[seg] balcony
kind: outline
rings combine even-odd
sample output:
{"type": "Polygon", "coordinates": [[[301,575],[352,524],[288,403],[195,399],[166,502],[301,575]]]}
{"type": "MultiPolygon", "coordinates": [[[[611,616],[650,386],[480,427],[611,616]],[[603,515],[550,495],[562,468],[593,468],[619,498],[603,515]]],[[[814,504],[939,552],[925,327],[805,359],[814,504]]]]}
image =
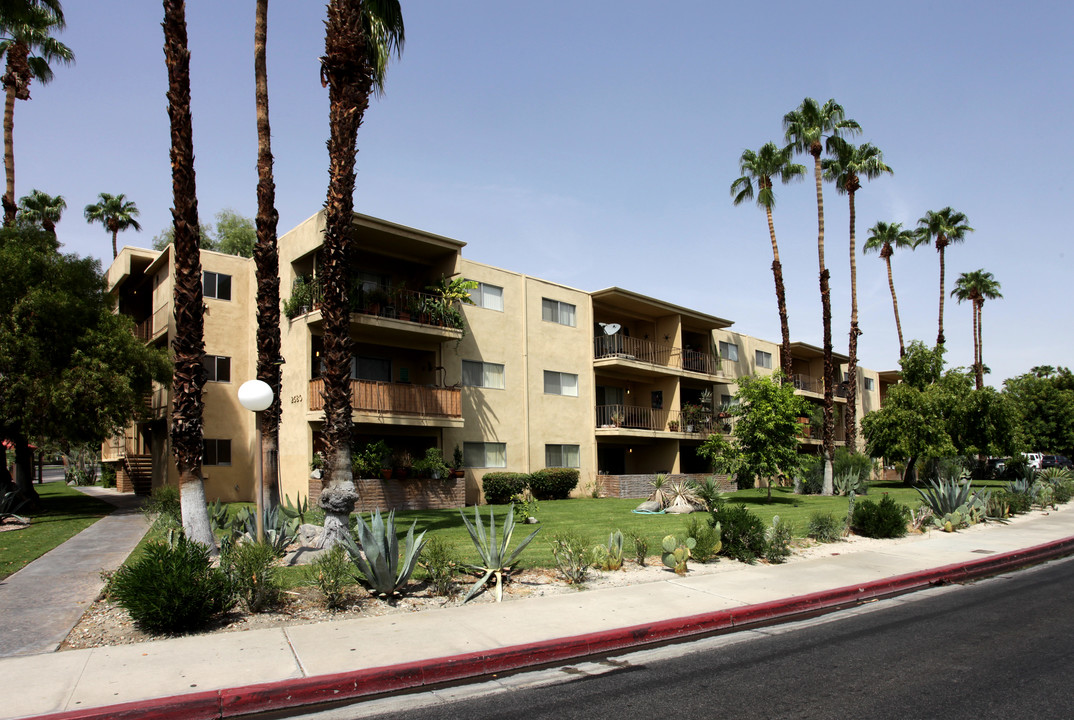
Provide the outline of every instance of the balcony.
{"type": "Polygon", "coordinates": [[[136,323],[134,327],[134,334],[136,338],[145,342],[149,341],[152,337],[153,319],[154,318],[150,317],[143,321],[136,323]]]}
{"type": "MultiPolygon", "coordinates": [[[[804,444],[816,445],[823,443],[823,427],[820,425],[813,425],[809,423],[803,423],[799,425],[798,440],[804,444]]],[[[841,423],[837,421],[834,427],[834,441],[838,443],[845,443],[845,429],[841,423]]]]}
{"type": "Polygon", "coordinates": [[[670,371],[676,374],[681,371],[713,375],[719,375],[721,371],[721,360],[712,354],[665,345],[646,340],[620,335],[596,335],[594,339],[594,361],[613,361],[609,364],[645,365],[660,371],[670,371]]]}
{"type": "MultiPolygon", "coordinates": [[[[791,375],[792,382],[796,390],[807,393],[823,396],[824,390],[824,384],[822,378],[799,374],[791,375]]],[[[845,383],[837,383],[834,388],[834,396],[837,398],[845,398],[847,394],[847,387],[845,383]]]]}
{"type": "Polygon", "coordinates": [[[659,410],[640,406],[620,405],[596,405],[596,428],[604,430],[637,430],[661,432],[677,432],[708,435],[715,432],[726,433],[730,432],[730,420],[706,414],[683,413],[679,411],[659,410]]]}
{"type": "MultiPolygon", "coordinates": [[[[380,416],[400,416],[404,418],[436,419],[461,420],[461,390],[452,388],[360,380],[352,380],[351,404],[353,413],[380,416]]],[[[323,411],[324,403],[322,393],[325,385],[322,378],[309,381],[309,410],[313,412],[323,411]]]]}

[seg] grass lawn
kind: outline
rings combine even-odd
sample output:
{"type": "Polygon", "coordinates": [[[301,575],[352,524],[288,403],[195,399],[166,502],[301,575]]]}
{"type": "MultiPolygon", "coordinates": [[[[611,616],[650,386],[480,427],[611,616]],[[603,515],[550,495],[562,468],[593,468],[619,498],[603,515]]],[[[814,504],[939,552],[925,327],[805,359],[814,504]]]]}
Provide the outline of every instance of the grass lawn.
{"type": "Polygon", "coordinates": [[[28,516],[32,518],[30,526],[20,530],[13,530],[0,533],[0,579],[4,579],[37,558],[61,544],[112,511],[114,507],[101,500],[84,494],[68,486],[61,480],[34,486],[41,498],[40,510],[28,516]]]}

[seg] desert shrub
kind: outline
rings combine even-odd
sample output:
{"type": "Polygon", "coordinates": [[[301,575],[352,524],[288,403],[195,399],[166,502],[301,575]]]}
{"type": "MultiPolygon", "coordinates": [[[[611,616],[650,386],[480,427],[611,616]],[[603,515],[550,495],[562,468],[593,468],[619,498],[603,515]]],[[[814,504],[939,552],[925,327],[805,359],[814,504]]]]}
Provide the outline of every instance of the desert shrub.
{"type": "Polygon", "coordinates": [[[423,570],[434,594],[445,597],[450,597],[456,594],[457,590],[454,580],[458,571],[459,561],[452,547],[439,536],[432,536],[426,544],[419,563],[423,570]]]}
{"type": "Polygon", "coordinates": [[[316,588],[321,592],[326,608],[330,610],[335,610],[345,606],[347,599],[347,587],[355,582],[354,567],[346,550],[341,544],[336,544],[327,551],[319,556],[309,568],[308,584],[316,588]]]}
{"type": "Polygon", "coordinates": [[[716,556],[720,550],[721,537],[718,531],[706,521],[701,520],[696,517],[690,517],[685,528],[685,536],[695,540],[695,545],[691,552],[692,558],[699,562],[707,562],[716,556]]]}
{"type": "Polygon", "coordinates": [[[1060,503],[1065,503],[1071,500],[1074,495],[1074,480],[1068,479],[1061,479],[1053,482],[1053,489],[1055,502],[1060,503]]]}
{"type": "Polygon", "coordinates": [[[721,529],[722,553],[734,559],[748,563],[754,562],[758,556],[763,555],[765,548],[765,529],[762,520],[743,505],[722,505],[713,511],[710,523],[713,527],[719,522],[721,529]]]}
{"type": "Polygon", "coordinates": [[[551,550],[558,570],[568,584],[581,584],[587,579],[593,556],[587,543],[580,535],[573,531],[568,531],[554,535],[551,544],[551,550]]]}
{"type": "Polygon", "coordinates": [[[639,566],[644,566],[649,552],[649,545],[648,540],[645,536],[635,533],[632,536],[635,552],[635,559],[639,566]]]}
{"type": "Polygon", "coordinates": [[[100,483],[102,487],[109,488],[114,488],[116,485],[116,470],[114,464],[110,463],[102,463],[100,471],[100,483]]]}
{"type": "Polygon", "coordinates": [[[794,537],[793,526],[788,522],[777,515],[773,517],[772,525],[767,529],[765,537],[766,542],[764,557],[769,563],[776,564],[782,563],[791,553],[790,545],[794,537]]]}
{"type": "Polygon", "coordinates": [[[281,591],[281,586],[276,564],[276,551],[269,543],[241,542],[235,544],[221,558],[221,566],[229,577],[235,595],[249,612],[262,612],[278,603],[281,591]]]}
{"type": "Polygon", "coordinates": [[[609,534],[608,543],[594,545],[592,549],[592,558],[594,566],[606,571],[622,570],[624,559],[624,539],[621,531],[615,530],[609,534]]]}
{"type": "Polygon", "coordinates": [[[800,494],[821,494],[823,487],[823,459],[818,455],[805,455],[801,460],[798,472],[795,478],[795,493],[800,494]]]}
{"type": "Polygon", "coordinates": [[[891,497],[885,494],[879,504],[869,500],[864,500],[856,504],[853,516],[853,529],[859,534],[867,537],[878,538],[894,538],[906,536],[907,530],[907,523],[910,518],[910,511],[906,506],[895,502],[891,497]]]}
{"type": "Polygon", "coordinates": [[[530,477],[529,487],[534,497],[539,500],[550,500],[565,499],[569,497],[571,492],[577,487],[579,479],[579,470],[572,468],[547,468],[534,472],[530,477]]]}
{"type": "Polygon", "coordinates": [[[486,502],[490,504],[508,504],[514,495],[521,494],[530,484],[530,474],[507,472],[491,472],[485,474],[482,480],[482,488],[484,492],[486,502]]]}
{"type": "Polygon", "coordinates": [[[704,505],[706,510],[711,511],[721,502],[722,492],[720,484],[715,476],[709,476],[694,484],[694,494],[704,505]]]}
{"type": "MultiPolygon", "coordinates": [[[[836,447],[833,463],[833,475],[844,475],[850,473],[854,473],[862,484],[869,480],[873,469],[874,460],[866,454],[853,452],[844,447],[836,447]]],[[[854,490],[859,494],[864,494],[864,490],[854,490]]]]}
{"type": "Polygon", "coordinates": [[[807,536],[823,543],[834,542],[840,539],[844,525],[842,521],[835,518],[834,513],[830,512],[825,513],[818,511],[811,514],[807,523],[807,536]]]}
{"type": "Polygon", "coordinates": [[[521,518],[524,523],[530,517],[536,517],[539,510],[539,505],[528,488],[521,493],[513,495],[510,499],[512,505],[516,516],[521,518]]]}
{"type": "Polygon", "coordinates": [[[153,633],[182,632],[204,628],[214,616],[231,609],[235,602],[230,581],[222,570],[212,567],[209,548],[189,539],[180,533],[174,545],[163,542],[150,543],[139,560],[118,570],[110,583],[110,593],[141,628],[153,633]]]}
{"type": "Polygon", "coordinates": [[[155,487],[143,507],[143,511],[153,520],[155,524],[164,527],[171,526],[178,527],[182,526],[180,492],[177,487],[169,485],[155,487]]]}

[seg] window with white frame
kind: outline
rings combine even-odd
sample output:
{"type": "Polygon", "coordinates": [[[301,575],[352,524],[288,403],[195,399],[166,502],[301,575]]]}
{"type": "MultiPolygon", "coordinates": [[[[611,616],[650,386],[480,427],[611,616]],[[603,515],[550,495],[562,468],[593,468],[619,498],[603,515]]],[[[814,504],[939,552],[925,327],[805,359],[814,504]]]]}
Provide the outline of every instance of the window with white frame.
{"type": "Polygon", "coordinates": [[[759,350],[755,351],[756,366],[760,368],[771,369],[772,367],[772,353],[759,350]]]}
{"type": "Polygon", "coordinates": [[[874,382],[873,378],[865,377],[864,380],[864,388],[866,391],[870,391],[874,390],[874,382]]]}
{"type": "Polygon", "coordinates": [[[550,371],[546,370],[544,373],[544,393],[549,394],[578,397],[578,375],[569,373],[550,371]]]}
{"type": "Polygon", "coordinates": [[[230,275],[208,271],[204,271],[203,276],[203,294],[205,298],[231,301],[232,279],[230,275]]]}
{"type": "Polygon", "coordinates": [[[503,288],[498,286],[480,282],[478,282],[478,287],[470,292],[470,298],[476,306],[487,309],[503,312],[504,308],[503,301],[503,288]]]}
{"type": "Polygon", "coordinates": [[[546,444],[545,449],[545,466],[549,468],[565,467],[568,468],[580,468],[580,454],[579,450],[580,446],[575,444],[546,444]]]}
{"type": "Polygon", "coordinates": [[[215,439],[205,438],[203,441],[203,460],[202,464],[206,466],[231,466],[231,439],[215,439]]]}
{"type": "Polygon", "coordinates": [[[719,343],[719,353],[721,358],[733,362],[738,362],[739,358],[738,353],[738,344],[721,341],[719,343]]]}
{"type": "Polygon", "coordinates": [[[576,327],[576,306],[571,304],[546,298],[542,298],[542,319],[548,322],[552,322],[572,327],[576,327]]]}
{"type": "Polygon", "coordinates": [[[462,375],[461,384],[465,386],[495,389],[504,389],[504,365],[479,361],[462,360],[462,375]]]}
{"type": "Polygon", "coordinates": [[[213,382],[231,382],[230,369],[230,357],[225,356],[205,355],[204,362],[208,375],[207,380],[213,382]]]}
{"type": "Polygon", "coordinates": [[[506,444],[494,442],[463,442],[464,466],[475,468],[503,468],[507,466],[506,459],[506,444]]]}

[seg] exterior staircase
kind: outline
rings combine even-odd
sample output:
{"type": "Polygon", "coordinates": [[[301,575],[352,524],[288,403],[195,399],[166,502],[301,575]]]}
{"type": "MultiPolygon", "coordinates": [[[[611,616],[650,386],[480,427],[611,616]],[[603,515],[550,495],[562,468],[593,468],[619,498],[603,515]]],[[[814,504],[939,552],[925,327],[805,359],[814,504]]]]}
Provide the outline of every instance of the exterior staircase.
{"type": "Polygon", "coordinates": [[[152,459],[150,455],[144,455],[124,454],[123,465],[136,495],[150,495],[152,490],[152,459]]]}

